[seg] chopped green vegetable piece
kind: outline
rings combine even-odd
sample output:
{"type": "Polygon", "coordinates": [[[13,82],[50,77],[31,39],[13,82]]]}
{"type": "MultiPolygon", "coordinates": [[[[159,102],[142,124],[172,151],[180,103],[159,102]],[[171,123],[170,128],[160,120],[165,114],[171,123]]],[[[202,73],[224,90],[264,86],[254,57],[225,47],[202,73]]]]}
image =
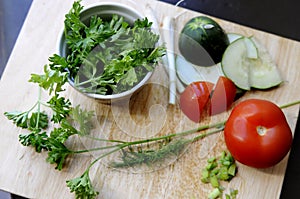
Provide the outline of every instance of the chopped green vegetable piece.
{"type": "Polygon", "coordinates": [[[210,163],[206,166],[207,171],[208,170],[212,170],[218,166],[217,162],[215,161],[210,163]]]}
{"type": "Polygon", "coordinates": [[[208,170],[204,169],[202,170],[201,181],[204,183],[208,183],[209,182],[210,172],[208,170]]]}
{"type": "Polygon", "coordinates": [[[208,198],[211,199],[215,199],[221,196],[222,192],[221,193],[220,189],[216,188],[214,189],[213,190],[213,191],[209,193],[208,198]]]}
{"type": "Polygon", "coordinates": [[[228,174],[232,176],[235,176],[236,170],[236,164],[234,164],[230,165],[230,167],[228,169],[228,174]]]}
{"type": "Polygon", "coordinates": [[[225,181],[229,180],[230,178],[228,174],[228,168],[224,166],[220,167],[220,169],[218,175],[218,179],[225,181]]]}
{"type": "Polygon", "coordinates": [[[214,157],[212,157],[207,160],[208,163],[212,163],[215,162],[216,158],[214,157]]]}
{"type": "MultiPolygon", "coordinates": [[[[228,181],[232,179],[235,176],[236,172],[236,164],[234,159],[231,155],[230,153],[225,153],[227,152],[223,151],[218,159],[214,157],[212,157],[207,160],[207,164],[203,170],[202,169],[201,177],[201,181],[204,183],[210,183],[215,189],[209,194],[209,198],[216,198],[220,197],[224,189],[220,184],[220,181],[228,181]]],[[[231,199],[231,198],[235,198],[236,192],[233,191],[232,194],[226,194],[225,197],[231,199]]]]}
{"type": "Polygon", "coordinates": [[[219,168],[215,168],[211,171],[211,175],[217,175],[218,174],[220,169],[219,168]]]}
{"type": "Polygon", "coordinates": [[[230,191],[230,196],[233,198],[231,199],[235,199],[238,193],[238,190],[232,189],[230,191]]]}
{"type": "Polygon", "coordinates": [[[210,176],[210,181],[211,185],[215,188],[218,188],[219,186],[219,184],[217,176],[213,175],[214,176],[210,176]]]}

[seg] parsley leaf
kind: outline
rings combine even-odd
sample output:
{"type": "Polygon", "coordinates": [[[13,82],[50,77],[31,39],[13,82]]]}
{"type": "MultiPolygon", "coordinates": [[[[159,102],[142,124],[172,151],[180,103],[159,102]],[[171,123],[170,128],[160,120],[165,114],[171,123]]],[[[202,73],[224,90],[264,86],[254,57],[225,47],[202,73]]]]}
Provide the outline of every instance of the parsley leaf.
{"type": "Polygon", "coordinates": [[[38,130],[36,131],[32,131],[31,133],[27,134],[23,134],[19,135],[19,140],[22,145],[27,146],[31,146],[35,148],[36,152],[40,152],[43,150],[48,150],[48,139],[47,141],[48,136],[47,136],[46,132],[39,132],[38,130]]]}
{"type": "Polygon", "coordinates": [[[37,129],[41,128],[42,129],[46,129],[48,126],[48,115],[44,112],[33,112],[31,115],[30,120],[29,118],[29,123],[30,129],[37,129]]]}
{"type": "Polygon", "coordinates": [[[28,116],[29,112],[12,111],[10,112],[5,112],[4,115],[10,120],[12,120],[15,125],[22,128],[27,128],[28,126],[28,116]]]}
{"type": "Polygon", "coordinates": [[[10,120],[12,120],[15,125],[22,128],[37,129],[44,129],[48,127],[48,115],[43,112],[33,112],[30,116],[30,111],[21,112],[19,111],[14,111],[10,112],[5,112],[4,115],[10,120]]]}
{"type": "Polygon", "coordinates": [[[65,119],[69,114],[71,110],[71,102],[63,97],[61,97],[57,94],[56,94],[47,102],[50,106],[53,111],[53,115],[51,119],[54,123],[58,123],[62,121],[62,119],[65,119]]]}
{"type": "Polygon", "coordinates": [[[50,137],[62,143],[64,143],[69,137],[73,135],[78,134],[78,131],[65,119],[63,119],[61,123],[61,127],[57,128],[54,128],[52,132],[51,130],[50,137]]]}
{"type": "Polygon", "coordinates": [[[71,151],[62,143],[60,141],[50,137],[50,138],[46,139],[48,140],[48,150],[49,150],[47,159],[45,160],[51,164],[54,164],[54,162],[57,166],[54,168],[60,170],[63,168],[63,165],[68,155],[72,154],[72,151],[71,151]]]}
{"type": "Polygon", "coordinates": [[[89,170],[86,170],[81,176],[73,179],[69,180],[66,181],[67,185],[70,189],[71,192],[75,192],[76,195],[76,199],[83,199],[81,198],[90,199],[94,199],[99,193],[96,191],[95,191],[93,186],[92,185],[89,175],[89,170]]]}
{"type": "Polygon", "coordinates": [[[56,92],[54,93],[60,92],[65,90],[61,87],[67,82],[68,73],[67,72],[63,72],[59,70],[54,70],[50,69],[48,65],[45,65],[44,68],[44,74],[40,75],[36,74],[31,74],[31,78],[30,78],[29,82],[37,83],[38,85],[46,90],[50,90],[49,91],[50,96],[53,91],[56,92]]]}
{"type": "MultiPolygon", "coordinates": [[[[74,107],[71,112],[70,115],[70,119],[79,126],[79,128],[76,133],[82,136],[85,135],[88,135],[93,127],[93,123],[92,120],[95,115],[94,111],[89,111],[81,109],[79,105],[75,107],[74,107]]],[[[66,128],[63,123],[62,126],[63,126],[66,128]]],[[[71,126],[71,124],[69,128],[73,127],[71,126]]]]}

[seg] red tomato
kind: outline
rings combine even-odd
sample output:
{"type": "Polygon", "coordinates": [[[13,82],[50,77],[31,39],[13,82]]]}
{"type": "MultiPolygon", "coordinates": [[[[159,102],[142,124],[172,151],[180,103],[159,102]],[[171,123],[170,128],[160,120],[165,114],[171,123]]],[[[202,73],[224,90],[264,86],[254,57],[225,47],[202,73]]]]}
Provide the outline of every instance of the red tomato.
{"type": "Polygon", "coordinates": [[[228,78],[221,76],[218,80],[212,95],[210,103],[210,115],[215,115],[221,113],[225,111],[231,106],[234,101],[236,94],[236,87],[234,83],[228,78]]]}
{"type": "Polygon", "coordinates": [[[214,84],[213,84],[209,82],[200,81],[198,82],[194,82],[187,86],[185,90],[183,92],[180,97],[180,107],[183,113],[190,119],[195,122],[199,122],[201,117],[201,115],[209,99],[211,91],[212,91],[214,84]]]}
{"type": "Polygon", "coordinates": [[[273,166],[282,160],[290,150],[292,142],[292,133],[282,110],[276,105],[270,101],[257,99],[249,99],[251,100],[246,100],[237,105],[232,111],[225,125],[224,134],[225,141],[228,149],[236,160],[246,165],[257,168],[264,168],[273,166]]]}

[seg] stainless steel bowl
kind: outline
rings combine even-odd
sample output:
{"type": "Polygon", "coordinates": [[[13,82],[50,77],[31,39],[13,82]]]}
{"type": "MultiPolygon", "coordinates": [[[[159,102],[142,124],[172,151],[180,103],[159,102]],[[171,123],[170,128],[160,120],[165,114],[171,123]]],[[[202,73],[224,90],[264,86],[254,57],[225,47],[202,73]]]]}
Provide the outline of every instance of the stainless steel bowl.
{"type": "MultiPolygon", "coordinates": [[[[139,18],[144,18],[144,16],[137,11],[130,7],[126,5],[118,3],[114,3],[108,2],[110,3],[101,3],[95,4],[85,7],[81,14],[81,20],[84,22],[88,22],[91,16],[96,15],[100,17],[105,20],[111,18],[112,14],[116,14],[123,17],[126,22],[133,25],[134,21],[139,18]]],[[[108,95],[104,95],[91,93],[83,93],[79,89],[75,87],[73,81],[69,79],[70,85],[77,90],[85,95],[99,100],[104,103],[111,103],[111,101],[127,99],[134,93],[140,89],[143,85],[147,83],[151,76],[153,72],[148,72],[144,78],[140,82],[130,89],[124,92],[115,94],[108,95]]],[[[67,57],[68,51],[65,39],[64,33],[62,30],[58,45],[58,52],[60,56],[67,57]]]]}

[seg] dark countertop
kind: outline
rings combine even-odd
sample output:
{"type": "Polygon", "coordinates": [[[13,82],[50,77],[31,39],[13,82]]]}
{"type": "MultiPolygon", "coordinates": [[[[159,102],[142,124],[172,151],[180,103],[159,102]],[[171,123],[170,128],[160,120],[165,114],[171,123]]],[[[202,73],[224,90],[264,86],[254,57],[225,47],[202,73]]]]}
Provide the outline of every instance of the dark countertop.
{"type": "MultiPolygon", "coordinates": [[[[278,1],[280,0],[263,0],[259,1],[255,0],[251,1],[247,0],[186,0],[180,2],[179,6],[217,17],[243,25],[295,40],[300,41],[300,17],[298,16],[300,9],[300,1],[294,0],[278,1]]],[[[8,59],[10,53],[13,47],[32,0],[24,0],[20,1],[14,0],[0,0],[0,75],[0,77],[8,59]]],[[[296,128],[293,146],[290,155],[285,178],[282,190],[281,198],[294,198],[300,195],[300,190],[298,184],[300,181],[300,160],[299,156],[300,152],[300,139],[299,135],[300,127],[300,122],[298,122],[296,128]]],[[[175,5],[179,0],[162,0],[175,5]]]]}
{"type": "MultiPolygon", "coordinates": [[[[291,39],[300,41],[300,18],[298,15],[300,11],[300,1],[294,0],[278,1],[280,0],[251,0],[253,1],[245,0],[185,0],[178,4],[180,6],[206,14],[210,15],[233,22],[243,25],[275,34],[291,39]]],[[[179,0],[161,0],[175,5],[179,0]]]]}

